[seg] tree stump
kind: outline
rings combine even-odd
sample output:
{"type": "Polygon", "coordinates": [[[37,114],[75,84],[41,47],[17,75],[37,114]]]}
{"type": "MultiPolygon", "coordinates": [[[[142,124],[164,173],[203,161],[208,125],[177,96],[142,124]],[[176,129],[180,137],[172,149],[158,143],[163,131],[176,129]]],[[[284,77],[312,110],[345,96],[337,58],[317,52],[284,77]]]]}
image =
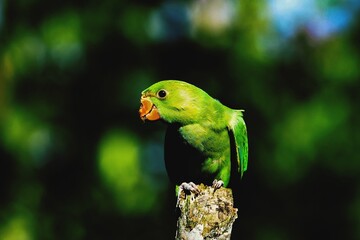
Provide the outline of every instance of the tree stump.
{"type": "Polygon", "coordinates": [[[231,235],[232,226],[237,216],[237,210],[239,209],[233,207],[233,197],[231,189],[220,187],[222,188],[216,190],[212,187],[201,184],[197,186],[200,190],[199,194],[190,193],[186,195],[184,191],[182,191],[179,197],[178,209],[181,211],[177,221],[177,230],[175,240],[200,240],[202,239],[207,240],[213,239],[222,240],[229,240],[231,235]]]}

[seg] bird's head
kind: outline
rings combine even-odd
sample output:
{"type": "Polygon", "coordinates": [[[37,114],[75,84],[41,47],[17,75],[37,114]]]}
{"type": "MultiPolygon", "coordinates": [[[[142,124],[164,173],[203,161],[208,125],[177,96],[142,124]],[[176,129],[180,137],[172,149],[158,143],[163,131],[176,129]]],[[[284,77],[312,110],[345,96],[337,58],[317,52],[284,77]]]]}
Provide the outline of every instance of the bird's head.
{"type": "Polygon", "coordinates": [[[155,83],[141,93],[141,105],[139,110],[140,118],[145,121],[146,120],[155,121],[160,119],[170,123],[175,123],[186,124],[195,121],[201,114],[201,101],[203,101],[204,96],[208,96],[203,90],[183,81],[173,80],[166,80],[155,83]]]}

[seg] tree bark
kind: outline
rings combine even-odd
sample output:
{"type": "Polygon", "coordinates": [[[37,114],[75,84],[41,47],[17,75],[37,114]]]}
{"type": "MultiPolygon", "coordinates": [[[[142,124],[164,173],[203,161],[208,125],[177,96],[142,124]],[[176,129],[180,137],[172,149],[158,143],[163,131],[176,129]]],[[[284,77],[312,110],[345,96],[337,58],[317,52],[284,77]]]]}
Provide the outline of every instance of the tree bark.
{"type": "Polygon", "coordinates": [[[181,211],[177,221],[177,230],[175,240],[200,240],[202,239],[207,240],[213,239],[222,240],[229,240],[231,235],[232,226],[237,216],[237,208],[233,208],[233,197],[231,189],[221,187],[220,189],[215,189],[211,187],[200,184],[198,187],[201,193],[197,194],[192,193],[186,194],[182,190],[179,198],[179,202],[177,208],[181,211]]]}

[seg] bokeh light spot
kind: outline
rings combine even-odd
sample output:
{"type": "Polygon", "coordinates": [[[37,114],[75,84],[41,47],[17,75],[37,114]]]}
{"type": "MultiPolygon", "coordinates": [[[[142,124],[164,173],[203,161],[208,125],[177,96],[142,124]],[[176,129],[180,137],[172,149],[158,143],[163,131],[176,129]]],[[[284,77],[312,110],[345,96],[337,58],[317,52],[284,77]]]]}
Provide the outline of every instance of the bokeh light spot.
{"type": "Polygon", "coordinates": [[[105,183],[113,192],[116,199],[119,210],[124,214],[141,214],[153,210],[156,198],[155,190],[148,182],[146,178],[146,174],[141,171],[140,160],[140,147],[139,142],[133,134],[123,130],[112,130],[105,134],[100,143],[98,155],[99,166],[99,170],[105,183]]]}

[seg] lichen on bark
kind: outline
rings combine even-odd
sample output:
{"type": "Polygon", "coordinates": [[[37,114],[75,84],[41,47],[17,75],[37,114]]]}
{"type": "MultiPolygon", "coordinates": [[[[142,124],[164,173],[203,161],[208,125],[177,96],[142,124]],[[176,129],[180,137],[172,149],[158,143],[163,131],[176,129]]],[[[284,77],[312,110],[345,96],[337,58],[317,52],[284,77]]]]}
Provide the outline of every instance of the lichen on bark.
{"type": "Polygon", "coordinates": [[[203,239],[205,240],[216,239],[220,240],[230,239],[232,227],[233,223],[237,217],[237,208],[233,208],[233,197],[231,189],[225,188],[215,189],[212,187],[201,184],[197,186],[201,192],[199,194],[191,193],[186,194],[182,190],[179,200],[178,206],[180,213],[177,222],[177,230],[175,240],[199,240],[203,239]]]}

